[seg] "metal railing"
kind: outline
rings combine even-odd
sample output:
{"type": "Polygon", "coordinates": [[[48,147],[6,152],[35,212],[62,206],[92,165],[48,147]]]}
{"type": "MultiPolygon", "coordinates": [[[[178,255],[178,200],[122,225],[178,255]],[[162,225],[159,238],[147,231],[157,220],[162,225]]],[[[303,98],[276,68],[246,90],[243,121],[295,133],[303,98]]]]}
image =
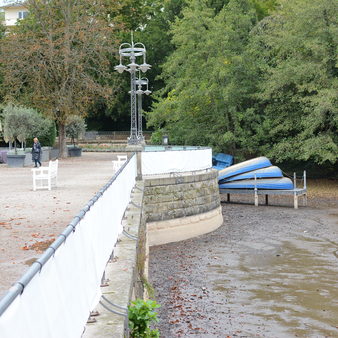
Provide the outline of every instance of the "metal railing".
{"type": "MultiPolygon", "coordinates": [[[[86,131],[85,133],[80,140],[83,141],[98,140],[98,141],[102,140],[121,141],[126,141],[127,139],[130,135],[130,131],[86,131]]],[[[151,132],[143,131],[143,136],[147,139],[149,139],[151,135],[151,132]]]]}

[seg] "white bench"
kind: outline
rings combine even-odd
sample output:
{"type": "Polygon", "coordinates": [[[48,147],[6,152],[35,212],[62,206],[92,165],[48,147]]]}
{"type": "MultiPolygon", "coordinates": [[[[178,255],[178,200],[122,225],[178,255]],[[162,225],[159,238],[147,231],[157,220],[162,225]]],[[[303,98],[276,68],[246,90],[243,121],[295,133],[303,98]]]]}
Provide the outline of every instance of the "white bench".
{"type": "Polygon", "coordinates": [[[56,186],[57,182],[58,162],[57,158],[55,161],[49,161],[49,165],[48,167],[44,167],[42,166],[38,168],[34,168],[32,169],[33,175],[33,190],[35,191],[38,189],[46,189],[51,190],[52,186],[56,186]]]}
{"type": "Polygon", "coordinates": [[[114,160],[112,161],[113,165],[113,169],[116,171],[120,169],[123,164],[127,159],[127,155],[117,155],[117,160],[114,160]]]}

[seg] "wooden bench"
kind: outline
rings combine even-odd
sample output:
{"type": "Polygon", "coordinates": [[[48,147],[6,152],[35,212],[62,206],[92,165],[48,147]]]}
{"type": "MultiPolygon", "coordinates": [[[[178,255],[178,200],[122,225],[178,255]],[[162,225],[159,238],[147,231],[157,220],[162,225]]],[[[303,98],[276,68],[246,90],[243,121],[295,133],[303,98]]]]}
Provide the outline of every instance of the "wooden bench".
{"type": "Polygon", "coordinates": [[[113,167],[114,171],[116,171],[120,169],[123,164],[124,164],[127,159],[127,155],[117,155],[117,160],[113,160],[112,163],[113,163],[113,167]]]}
{"type": "Polygon", "coordinates": [[[33,191],[36,191],[38,189],[46,189],[51,190],[52,186],[56,186],[57,184],[58,161],[57,159],[54,161],[49,161],[49,165],[48,167],[44,167],[42,166],[38,168],[34,168],[32,169],[33,175],[33,191]]]}

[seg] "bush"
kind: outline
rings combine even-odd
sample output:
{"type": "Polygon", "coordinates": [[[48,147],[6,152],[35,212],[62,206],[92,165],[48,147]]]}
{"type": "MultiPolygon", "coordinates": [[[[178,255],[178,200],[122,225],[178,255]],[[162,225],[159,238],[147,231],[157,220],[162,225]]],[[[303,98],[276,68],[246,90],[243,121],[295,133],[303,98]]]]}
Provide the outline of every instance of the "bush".
{"type": "Polygon", "coordinates": [[[149,325],[153,322],[158,322],[157,313],[153,309],[160,307],[155,301],[149,300],[137,299],[132,302],[130,306],[128,306],[128,314],[130,333],[131,337],[139,338],[143,338],[160,337],[158,329],[151,329],[149,325]]]}
{"type": "Polygon", "coordinates": [[[164,134],[165,134],[163,130],[159,129],[159,130],[154,131],[151,136],[150,143],[156,145],[161,145],[162,143],[162,139],[164,134]]]}
{"type": "MultiPolygon", "coordinates": [[[[36,136],[39,140],[41,146],[47,146],[52,147],[54,146],[57,132],[56,131],[56,126],[54,121],[49,120],[45,120],[48,124],[47,128],[37,131],[33,137],[36,136]]],[[[31,138],[27,143],[27,147],[31,147],[33,143],[33,138],[31,138]]]]}

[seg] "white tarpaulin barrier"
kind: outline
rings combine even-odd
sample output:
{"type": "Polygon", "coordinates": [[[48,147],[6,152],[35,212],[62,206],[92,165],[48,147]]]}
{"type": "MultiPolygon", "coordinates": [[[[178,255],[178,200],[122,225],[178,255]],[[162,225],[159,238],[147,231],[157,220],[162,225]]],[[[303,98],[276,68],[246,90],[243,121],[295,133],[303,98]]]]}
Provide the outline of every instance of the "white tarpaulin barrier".
{"type": "Polygon", "coordinates": [[[201,170],[211,168],[212,166],[212,148],[198,148],[191,150],[185,150],[180,150],[151,151],[142,152],[142,175],[147,175],[166,174],[174,172],[184,172],[201,170]]]}
{"type": "Polygon", "coordinates": [[[125,210],[130,200],[130,194],[135,182],[137,172],[136,156],[133,156],[109,187],[104,192],[90,208],[76,226],[75,231],[70,233],[63,244],[57,249],[55,253],[43,266],[40,270],[31,280],[25,288],[22,294],[17,296],[7,309],[0,317],[0,338],[76,338],[81,336],[90,313],[100,298],[100,284],[103,273],[119,234],[122,230],[121,222],[125,210]]]}

